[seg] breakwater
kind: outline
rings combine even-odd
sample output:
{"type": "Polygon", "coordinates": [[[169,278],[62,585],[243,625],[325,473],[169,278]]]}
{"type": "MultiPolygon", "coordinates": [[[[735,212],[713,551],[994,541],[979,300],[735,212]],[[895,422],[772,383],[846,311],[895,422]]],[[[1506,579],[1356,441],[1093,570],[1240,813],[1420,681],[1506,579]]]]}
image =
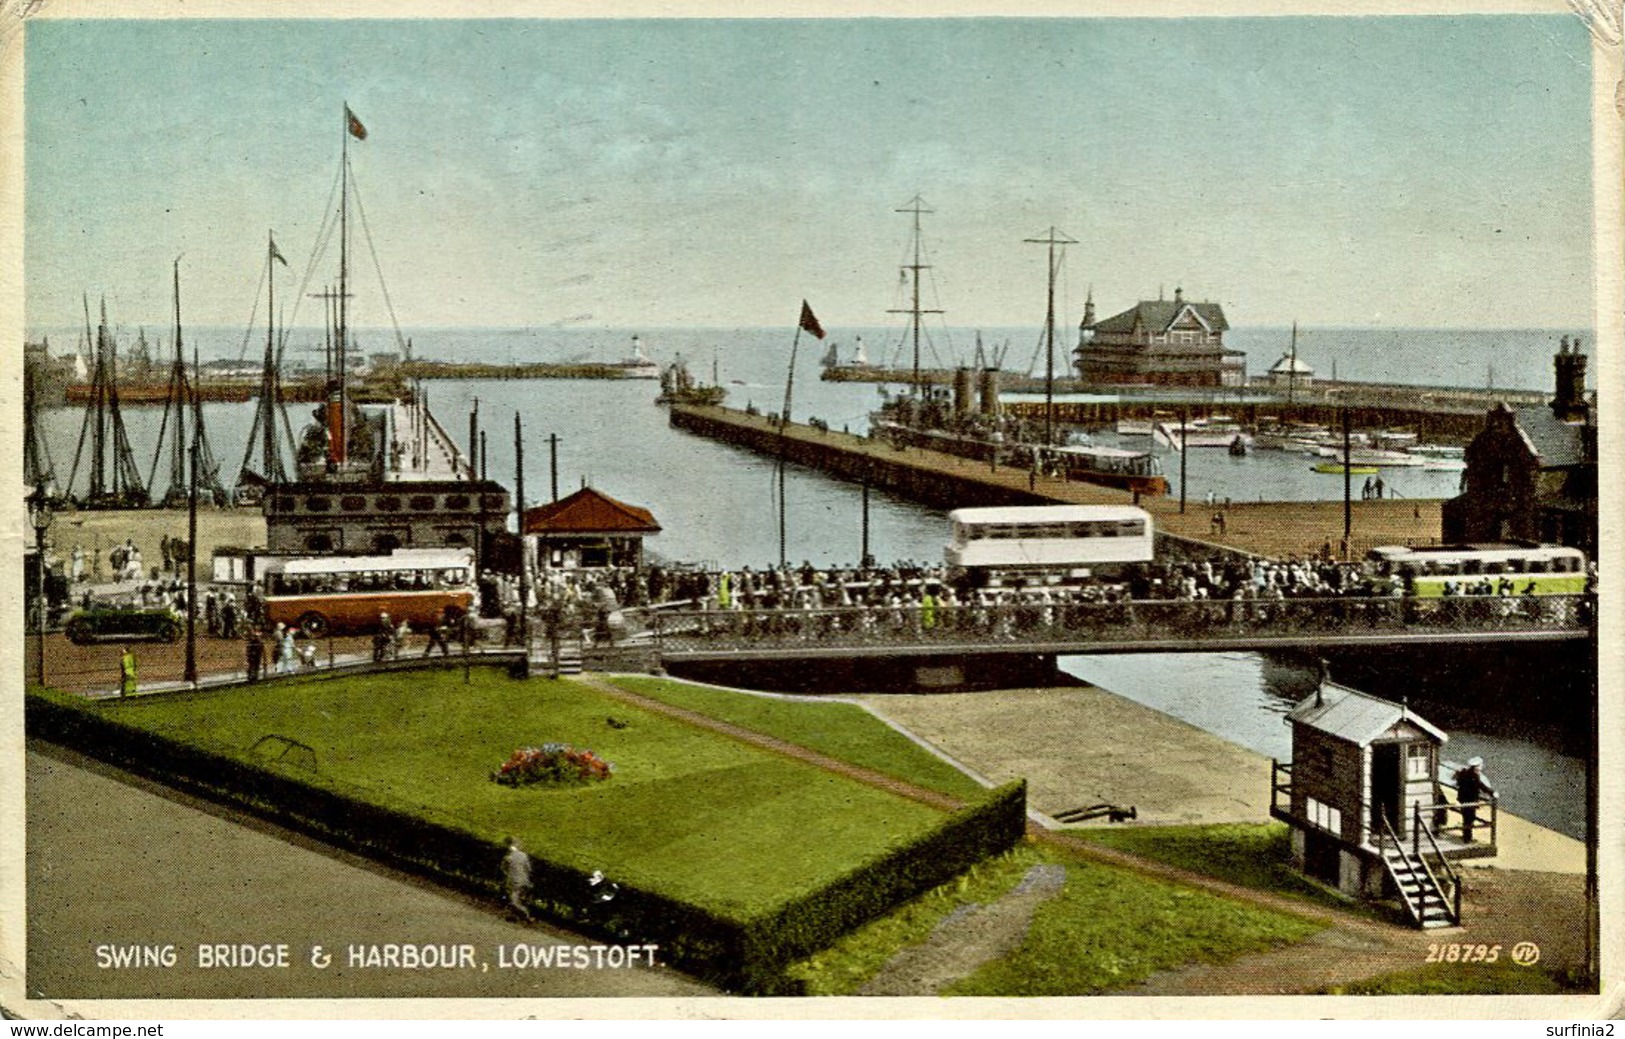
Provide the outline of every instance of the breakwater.
{"type": "MultiPolygon", "coordinates": [[[[844,480],[863,484],[936,508],[1052,504],[1126,504],[1135,500],[1129,492],[1037,474],[1028,470],[967,459],[917,447],[899,448],[888,442],[798,423],[778,424],[775,418],[730,408],[673,405],[668,418],[674,427],[756,453],[815,469],[844,480]]],[[[1175,497],[1142,498],[1139,504],[1153,514],[1160,554],[1186,556],[1237,553],[1275,558],[1304,557],[1343,549],[1344,505],[1341,501],[1240,501],[1215,508],[1193,502],[1186,511],[1175,497]],[[1213,522],[1216,511],[1224,512],[1224,525],[1213,522]]],[[[1354,500],[1349,506],[1352,529],[1346,549],[1355,558],[1377,545],[1436,543],[1440,530],[1440,501],[1431,499],[1354,500]]]]}

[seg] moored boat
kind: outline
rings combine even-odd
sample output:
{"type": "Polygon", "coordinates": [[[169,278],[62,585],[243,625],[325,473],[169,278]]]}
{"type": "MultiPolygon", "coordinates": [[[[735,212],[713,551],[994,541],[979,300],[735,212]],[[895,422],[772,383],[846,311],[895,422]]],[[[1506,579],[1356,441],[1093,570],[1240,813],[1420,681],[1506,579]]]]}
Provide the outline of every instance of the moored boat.
{"type": "Polygon", "coordinates": [[[1376,475],[1379,471],[1379,466],[1355,464],[1346,466],[1340,463],[1332,462],[1323,462],[1310,467],[1317,473],[1342,475],[1346,472],[1351,475],[1376,475]]]}

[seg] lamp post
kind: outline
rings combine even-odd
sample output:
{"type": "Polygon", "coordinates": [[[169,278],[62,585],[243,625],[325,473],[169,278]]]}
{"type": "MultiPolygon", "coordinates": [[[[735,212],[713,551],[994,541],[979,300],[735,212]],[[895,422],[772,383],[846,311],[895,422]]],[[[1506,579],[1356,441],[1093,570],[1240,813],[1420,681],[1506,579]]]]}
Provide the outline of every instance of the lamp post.
{"type": "Polygon", "coordinates": [[[45,483],[37,483],[34,494],[29,497],[29,518],[35,533],[37,580],[35,591],[37,616],[36,631],[36,656],[38,680],[41,686],[45,685],[45,648],[44,644],[47,608],[46,593],[46,572],[44,548],[45,535],[54,518],[49,504],[45,483]]]}

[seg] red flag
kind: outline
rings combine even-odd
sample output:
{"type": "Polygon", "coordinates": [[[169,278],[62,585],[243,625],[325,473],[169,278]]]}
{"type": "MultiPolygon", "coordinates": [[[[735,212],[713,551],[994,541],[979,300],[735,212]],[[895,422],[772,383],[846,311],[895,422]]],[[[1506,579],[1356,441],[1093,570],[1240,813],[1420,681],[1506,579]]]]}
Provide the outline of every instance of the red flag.
{"type": "Polygon", "coordinates": [[[821,340],[825,337],[825,332],[808,303],[804,300],[802,306],[799,324],[800,328],[821,340]]]}
{"type": "Polygon", "coordinates": [[[359,140],[365,140],[367,136],[367,132],[364,126],[346,104],[345,108],[348,130],[350,134],[359,140]]]}

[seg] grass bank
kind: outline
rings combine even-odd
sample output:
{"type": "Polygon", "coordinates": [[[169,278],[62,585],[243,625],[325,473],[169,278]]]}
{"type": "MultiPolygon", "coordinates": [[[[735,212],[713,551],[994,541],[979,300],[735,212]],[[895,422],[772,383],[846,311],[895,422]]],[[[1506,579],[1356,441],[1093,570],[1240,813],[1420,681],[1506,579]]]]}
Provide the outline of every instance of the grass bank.
{"type": "Polygon", "coordinates": [[[984,796],[986,789],[959,769],[926,750],[856,704],[791,700],[696,685],[668,679],[618,675],[610,681],[627,690],[788,742],[951,796],[969,800],[984,796]]]}
{"type": "Polygon", "coordinates": [[[574,682],[515,682],[493,669],[481,669],[467,686],[459,672],[427,670],[275,684],[121,702],[107,708],[118,721],[247,762],[267,765],[249,749],[268,734],[307,746],[314,756],[301,752],[271,766],[308,782],[452,825],[492,840],[516,833],[532,853],[585,872],[599,868],[614,879],[741,919],[823,886],[885,850],[921,835],[944,817],[939,811],[828,772],[613,700],[574,682]],[[515,748],[552,742],[592,749],[616,766],[611,780],[586,786],[510,788],[491,781],[490,775],[515,748]]]}
{"type": "Polygon", "coordinates": [[[1039,905],[1021,947],[1006,955],[975,966],[943,991],[943,995],[1054,996],[1099,994],[1128,988],[1157,972],[1194,962],[1223,962],[1307,938],[1323,926],[1304,919],[1243,904],[1111,866],[1087,862],[1060,849],[1025,844],[916,899],[790,968],[812,993],[826,995],[854,994],[903,948],[924,941],[949,915],[973,905],[987,905],[1008,893],[1034,865],[1058,864],[1066,870],[1061,893],[1039,905]]]}

